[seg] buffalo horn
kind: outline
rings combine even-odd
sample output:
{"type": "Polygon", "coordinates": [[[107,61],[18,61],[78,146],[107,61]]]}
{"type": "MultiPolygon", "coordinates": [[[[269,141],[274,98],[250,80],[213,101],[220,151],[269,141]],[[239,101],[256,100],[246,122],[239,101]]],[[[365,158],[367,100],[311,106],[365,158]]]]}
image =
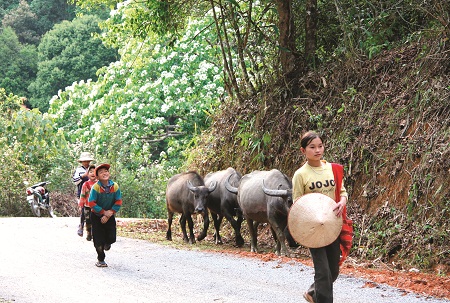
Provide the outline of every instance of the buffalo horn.
{"type": "Polygon", "coordinates": [[[262,181],[262,188],[265,194],[269,195],[270,196],[286,196],[290,193],[289,192],[288,190],[272,189],[266,188],[264,184],[264,178],[262,181]]]}
{"type": "Polygon", "coordinates": [[[196,192],[197,191],[197,187],[196,187],[192,184],[190,180],[189,181],[188,179],[187,184],[188,189],[192,191],[192,192],[196,192]]]}
{"type": "Polygon", "coordinates": [[[236,194],[238,193],[238,189],[237,187],[233,187],[229,182],[230,178],[235,174],[233,173],[232,175],[231,173],[225,181],[225,186],[228,191],[232,193],[236,194]]]}
{"type": "Polygon", "coordinates": [[[213,192],[216,188],[217,186],[217,181],[216,181],[212,183],[211,183],[208,189],[209,193],[213,192]]]}

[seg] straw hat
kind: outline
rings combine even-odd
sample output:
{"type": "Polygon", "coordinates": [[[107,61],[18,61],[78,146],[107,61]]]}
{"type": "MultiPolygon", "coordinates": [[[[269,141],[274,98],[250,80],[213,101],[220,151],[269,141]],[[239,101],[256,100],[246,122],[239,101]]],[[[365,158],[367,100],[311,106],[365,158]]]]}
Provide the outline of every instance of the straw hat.
{"type": "Polygon", "coordinates": [[[297,242],[306,247],[313,248],[317,248],[327,246],[337,239],[342,229],[342,217],[337,217],[332,208],[337,204],[334,200],[324,194],[316,193],[310,193],[299,198],[292,206],[289,212],[288,219],[288,227],[292,236],[297,242]]]}
{"type": "Polygon", "coordinates": [[[87,161],[91,161],[95,160],[93,158],[89,152],[82,152],[78,161],[79,162],[87,161]]]}

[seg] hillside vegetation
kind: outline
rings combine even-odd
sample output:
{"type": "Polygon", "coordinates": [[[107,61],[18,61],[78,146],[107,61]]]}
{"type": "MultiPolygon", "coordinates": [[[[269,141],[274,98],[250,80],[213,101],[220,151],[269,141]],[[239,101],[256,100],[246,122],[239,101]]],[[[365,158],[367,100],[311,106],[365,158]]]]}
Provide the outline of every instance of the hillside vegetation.
{"type": "Polygon", "coordinates": [[[350,193],[349,214],[355,223],[354,256],[363,258],[378,259],[400,267],[406,265],[438,270],[440,274],[447,272],[450,264],[449,226],[450,208],[450,146],[450,73],[449,44],[447,39],[441,38],[413,43],[384,52],[370,60],[349,60],[334,62],[293,81],[290,86],[294,96],[290,102],[284,100],[284,96],[279,93],[285,91],[285,82],[270,88],[256,98],[241,104],[225,104],[209,130],[203,133],[201,141],[193,154],[191,168],[205,173],[232,166],[243,173],[248,173],[255,169],[267,169],[276,168],[291,176],[304,160],[299,150],[299,137],[306,130],[314,129],[324,134],[326,141],[325,159],[346,165],[346,186],[350,193]]]}

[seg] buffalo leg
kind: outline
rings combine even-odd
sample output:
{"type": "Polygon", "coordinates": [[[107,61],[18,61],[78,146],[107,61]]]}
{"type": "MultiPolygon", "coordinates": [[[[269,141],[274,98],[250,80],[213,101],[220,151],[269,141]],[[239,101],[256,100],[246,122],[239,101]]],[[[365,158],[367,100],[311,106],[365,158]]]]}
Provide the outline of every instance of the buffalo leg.
{"type": "Polygon", "coordinates": [[[192,217],[192,214],[188,213],[190,214],[185,215],[185,224],[187,219],[189,230],[189,238],[187,238],[186,230],[186,226],[184,224],[184,233],[187,240],[190,244],[195,244],[195,238],[193,230],[194,230],[194,225],[192,217]]]}
{"type": "Polygon", "coordinates": [[[289,253],[286,246],[286,241],[284,231],[285,227],[281,228],[276,222],[269,222],[269,223],[271,227],[272,234],[276,242],[276,254],[278,255],[289,256],[289,253]]]}
{"type": "Polygon", "coordinates": [[[251,243],[250,244],[251,248],[251,252],[253,252],[257,253],[257,228],[259,224],[259,223],[255,221],[255,222],[251,219],[246,218],[247,222],[251,239],[251,243]]]}
{"type": "Polygon", "coordinates": [[[296,248],[300,246],[293,238],[288,228],[285,228],[284,232],[285,236],[286,239],[289,245],[289,247],[294,248],[296,248]]]}
{"type": "Polygon", "coordinates": [[[203,240],[206,236],[209,226],[209,213],[205,207],[205,209],[203,213],[203,224],[204,222],[203,230],[197,238],[198,242],[199,241],[203,240]]]}
{"type": "Polygon", "coordinates": [[[221,237],[219,233],[220,228],[223,218],[223,216],[213,213],[211,213],[213,219],[215,231],[214,236],[215,244],[223,244],[221,237]]]}
{"type": "Polygon", "coordinates": [[[188,236],[187,237],[186,227],[186,223],[187,217],[190,218],[192,223],[192,219],[191,220],[190,215],[188,216],[182,214],[180,219],[180,223],[182,231],[183,237],[183,241],[187,243],[190,242],[188,236]]]}
{"type": "Polygon", "coordinates": [[[235,232],[235,238],[236,244],[238,247],[242,247],[244,243],[244,240],[241,234],[241,226],[243,219],[243,218],[240,214],[237,218],[237,220],[234,219],[232,215],[227,212],[224,212],[226,219],[229,221],[233,228],[235,232]]]}
{"type": "Polygon", "coordinates": [[[168,229],[166,235],[166,239],[170,241],[172,241],[172,238],[171,227],[174,213],[172,212],[168,212],[168,229]]]}
{"type": "Polygon", "coordinates": [[[281,247],[279,238],[278,238],[277,234],[273,228],[271,227],[270,229],[273,237],[275,241],[276,246],[275,247],[275,251],[276,255],[280,256],[280,251],[281,247]]]}

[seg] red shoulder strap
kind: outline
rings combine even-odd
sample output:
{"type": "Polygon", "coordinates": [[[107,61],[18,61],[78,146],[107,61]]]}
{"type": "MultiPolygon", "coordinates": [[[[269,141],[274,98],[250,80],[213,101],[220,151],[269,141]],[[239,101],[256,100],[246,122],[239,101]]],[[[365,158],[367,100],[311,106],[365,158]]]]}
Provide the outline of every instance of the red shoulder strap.
{"type": "Polygon", "coordinates": [[[335,181],[335,198],[336,202],[339,202],[340,198],[340,191],[342,187],[342,183],[344,174],[344,170],[342,165],[335,163],[331,163],[335,181]]]}
{"type": "MultiPolygon", "coordinates": [[[[339,263],[340,267],[349,254],[352,246],[353,230],[352,221],[347,219],[347,211],[346,206],[342,214],[343,222],[343,226],[339,237],[340,241],[341,257],[339,263]]],[[[340,199],[340,191],[342,187],[342,183],[344,174],[343,166],[339,164],[332,163],[332,167],[336,186],[335,193],[335,197],[337,203],[340,199]]]]}

